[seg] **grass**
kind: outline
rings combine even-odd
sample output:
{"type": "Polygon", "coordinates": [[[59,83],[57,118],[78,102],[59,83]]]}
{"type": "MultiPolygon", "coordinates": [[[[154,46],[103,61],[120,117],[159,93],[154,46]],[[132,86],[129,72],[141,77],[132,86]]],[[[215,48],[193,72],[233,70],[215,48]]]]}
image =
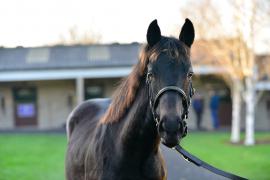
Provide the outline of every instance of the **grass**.
{"type": "Polygon", "coordinates": [[[66,139],[64,135],[47,135],[33,134],[29,135],[23,134],[12,134],[10,135],[0,135],[0,180],[60,180],[64,179],[64,164],[66,144],[66,139]]]}
{"type": "MultiPolygon", "coordinates": [[[[31,134],[2,134],[0,137],[0,180],[64,180],[64,164],[66,145],[66,140],[65,135],[53,135],[31,134]]],[[[229,133],[212,133],[208,132],[204,133],[198,132],[192,132],[183,140],[182,144],[186,149],[207,162],[217,167],[227,171],[232,172],[251,179],[270,179],[270,145],[264,145],[262,144],[251,147],[247,147],[240,145],[232,145],[228,143],[229,137],[229,133]]],[[[255,138],[260,139],[270,138],[270,133],[257,133],[255,138]]]]}
{"type": "MultiPolygon", "coordinates": [[[[229,172],[237,174],[250,179],[259,179],[263,180],[270,179],[270,144],[259,144],[255,146],[251,146],[235,145],[229,143],[229,139],[230,137],[229,133],[194,133],[190,134],[183,140],[182,144],[185,148],[208,163],[216,167],[229,172]]],[[[255,137],[258,140],[263,140],[270,139],[270,133],[256,133],[255,137]]]]}

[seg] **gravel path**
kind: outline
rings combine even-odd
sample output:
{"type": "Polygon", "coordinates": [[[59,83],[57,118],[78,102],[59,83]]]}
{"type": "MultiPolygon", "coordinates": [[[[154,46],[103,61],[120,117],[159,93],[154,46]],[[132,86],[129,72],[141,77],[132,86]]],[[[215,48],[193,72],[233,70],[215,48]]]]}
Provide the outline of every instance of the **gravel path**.
{"type": "Polygon", "coordinates": [[[186,161],[177,151],[170,149],[162,145],[161,146],[161,150],[165,159],[167,167],[168,173],[168,180],[226,180],[227,178],[214,174],[211,172],[186,161]]]}

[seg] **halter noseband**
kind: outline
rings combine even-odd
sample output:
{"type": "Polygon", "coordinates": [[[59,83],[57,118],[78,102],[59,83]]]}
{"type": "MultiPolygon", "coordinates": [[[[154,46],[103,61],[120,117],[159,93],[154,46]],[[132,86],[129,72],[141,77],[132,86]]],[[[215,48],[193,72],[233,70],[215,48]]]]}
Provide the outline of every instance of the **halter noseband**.
{"type": "Polygon", "coordinates": [[[155,112],[155,110],[159,101],[160,97],[167,91],[173,91],[180,95],[182,98],[183,99],[184,111],[181,118],[186,119],[188,115],[188,106],[189,106],[186,93],[180,88],[176,86],[167,86],[165,87],[160,90],[159,91],[155,97],[154,101],[153,102],[155,103],[151,104],[152,100],[150,100],[150,105],[152,109],[152,113],[154,114],[156,118],[158,117],[155,112]]]}

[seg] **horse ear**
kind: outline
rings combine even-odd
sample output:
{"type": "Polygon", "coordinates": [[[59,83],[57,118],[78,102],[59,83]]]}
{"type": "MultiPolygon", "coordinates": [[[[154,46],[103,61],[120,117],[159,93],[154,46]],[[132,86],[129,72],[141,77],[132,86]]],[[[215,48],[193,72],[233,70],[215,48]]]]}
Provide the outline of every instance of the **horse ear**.
{"type": "Polygon", "coordinates": [[[155,20],[151,22],[148,28],[147,33],[147,41],[150,47],[154,46],[161,38],[161,32],[159,27],[157,23],[157,22],[156,18],[155,20]]]}
{"type": "Polygon", "coordinates": [[[192,47],[191,46],[194,40],[195,35],[195,31],[192,23],[187,17],[185,20],[185,22],[182,28],[179,36],[179,40],[186,44],[188,47],[192,47]]]}

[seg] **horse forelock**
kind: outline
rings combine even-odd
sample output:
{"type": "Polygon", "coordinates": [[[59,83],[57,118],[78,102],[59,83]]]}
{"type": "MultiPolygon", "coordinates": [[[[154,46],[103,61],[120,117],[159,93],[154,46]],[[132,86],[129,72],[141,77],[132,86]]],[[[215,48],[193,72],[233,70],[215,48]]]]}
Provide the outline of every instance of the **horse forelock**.
{"type": "Polygon", "coordinates": [[[163,37],[157,44],[150,48],[149,45],[145,45],[142,49],[139,56],[139,62],[133,67],[132,71],[127,78],[123,79],[122,81],[116,90],[113,96],[112,101],[108,109],[100,121],[100,124],[102,124],[118,122],[123,116],[133,103],[137,93],[140,84],[145,82],[146,71],[149,60],[152,62],[156,60],[160,53],[166,51],[167,54],[177,60],[182,58],[178,58],[183,55],[189,57],[189,48],[179,41],[179,40],[172,38],[163,37]]]}
{"type": "Polygon", "coordinates": [[[188,47],[183,43],[177,39],[170,37],[171,38],[166,37],[162,37],[162,38],[159,43],[158,43],[154,46],[148,50],[148,53],[149,61],[152,62],[156,61],[159,55],[163,52],[167,54],[167,56],[168,56],[177,61],[185,60],[187,58],[181,58],[184,57],[190,57],[190,48],[188,47]]]}

